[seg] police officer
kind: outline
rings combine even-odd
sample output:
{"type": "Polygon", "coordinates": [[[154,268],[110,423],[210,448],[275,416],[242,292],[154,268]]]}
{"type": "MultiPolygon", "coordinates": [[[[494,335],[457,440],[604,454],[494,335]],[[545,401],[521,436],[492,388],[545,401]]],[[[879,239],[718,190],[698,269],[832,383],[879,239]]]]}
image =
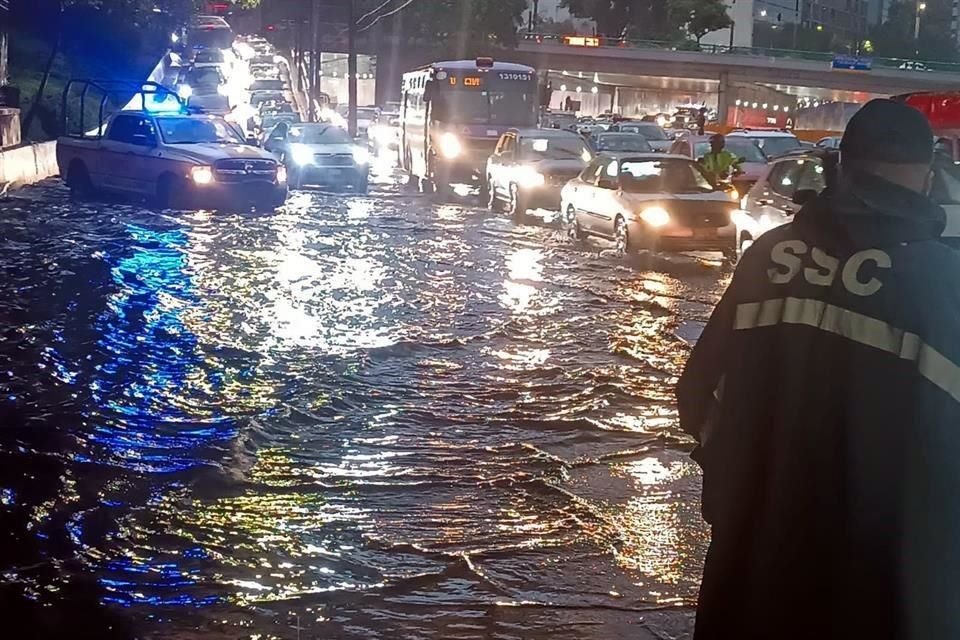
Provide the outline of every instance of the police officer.
{"type": "Polygon", "coordinates": [[[714,134],[710,139],[711,150],[700,159],[700,163],[710,178],[716,182],[729,179],[740,172],[740,166],[741,159],[736,155],[725,149],[725,137],[720,134],[714,134]]]}
{"type": "Polygon", "coordinates": [[[939,240],[945,224],[944,212],[927,197],[931,174],[932,132],[925,118],[907,104],[874,99],[851,118],[842,140],[837,181],[801,209],[793,222],[762,235],[744,255],[732,281],[694,349],[677,389],[681,426],[699,441],[694,456],[704,469],[702,510],[713,531],[698,603],[695,639],[960,639],[960,255],[939,240]]]}

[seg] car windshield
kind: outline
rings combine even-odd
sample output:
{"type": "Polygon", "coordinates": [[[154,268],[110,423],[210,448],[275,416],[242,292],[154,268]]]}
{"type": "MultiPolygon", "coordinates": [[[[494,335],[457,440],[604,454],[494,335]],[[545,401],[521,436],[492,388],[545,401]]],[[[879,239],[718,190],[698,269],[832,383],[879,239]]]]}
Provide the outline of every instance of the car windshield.
{"type": "Polygon", "coordinates": [[[595,146],[598,151],[613,151],[642,152],[651,151],[652,148],[646,138],[638,134],[623,133],[619,134],[604,134],[597,137],[595,146]]]}
{"type": "Polygon", "coordinates": [[[620,170],[621,187],[626,193],[671,193],[675,194],[706,193],[716,191],[695,162],[679,159],[665,159],[663,160],[626,160],[621,163],[620,170]]]}
{"type": "Polygon", "coordinates": [[[221,81],[221,77],[217,69],[213,68],[194,68],[188,72],[185,80],[190,86],[195,87],[210,86],[215,87],[219,85],[221,81]]]}
{"type": "Polygon", "coordinates": [[[348,133],[343,129],[333,125],[318,124],[309,126],[297,126],[291,127],[289,134],[289,142],[312,144],[343,144],[350,143],[351,139],[348,133]]]}
{"type": "Polygon", "coordinates": [[[215,49],[205,49],[198,52],[195,58],[195,62],[200,63],[224,63],[224,56],[221,50],[215,49]]]}
{"type": "Polygon", "coordinates": [[[535,126],[537,117],[535,103],[536,95],[515,91],[489,91],[453,90],[438,93],[433,104],[433,119],[447,122],[469,124],[496,124],[522,126],[535,126]]]}
{"type": "Polygon", "coordinates": [[[157,121],[162,139],[166,144],[221,143],[244,143],[240,135],[223,120],[210,118],[160,117],[157,121]]]}
{"type": "Polygon", "coordinates": [[[647,140],[664,141],[669,139],[663,129],[657,125],[652,123],[638,123],[632,124],[619,125],[622,132],[635,133],[644,136],[647,140]]]}
{"type": "Polygon", "coordinates": [[[793,136],[773,136],[769,137],[759,136],[755,137],[745,136],[744,137],[756,143],[762,150],[767,157],[775,157],[791,151],[802,146],[798,139],[793,136]]]}
{"type": "Polygon", "coordinates": [[[283,88],[283,81],[279,79],[259,79],[254,81],[250,87],[250,91],[281,91],[283,88]]]}
{"type": "MultiPolygon", "coordinates": [[[[743,158],[745,162],[752,163],[767,163],[767,157],[753,141],[743,138],[728,137],[725,142],[725,149],[737,156],[743,158]]],[[[696,142],[695,149],[695,158],[703,158],[710,150],[710,144],[708,141],[696,142]]]]}
{"type": "Polygon", "coordinates": [[[547,137],[533,138],[523,138],[520,145],[521,155],[523,159],[534,161],[548,159],[556,160],[573,159],[578,159],[588,162],[591,157],[591,153],[579,136],[556,135],[547,137]]]}

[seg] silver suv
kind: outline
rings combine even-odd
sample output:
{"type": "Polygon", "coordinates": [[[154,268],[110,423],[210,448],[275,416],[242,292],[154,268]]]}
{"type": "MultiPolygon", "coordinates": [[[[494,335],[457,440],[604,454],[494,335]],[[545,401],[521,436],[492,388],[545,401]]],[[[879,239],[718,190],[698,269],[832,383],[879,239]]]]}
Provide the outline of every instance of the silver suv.
{"type": "MultiPolygon", "coordinates": [[[[826,187],[828,167],[837,163],[838,151],[826,149],[805,149],[772,160],[768,170],[741,200],[741,208],[733,217],[736,226],[737,252],[738,257],[764,233],[779,226],[791,222],[804,203],[826,187]]],[[[951,246],[960,247],[960,167],[947,159],[939,159],[934,164],[931,196],[947,213],[947,224],[943,237],[951,246]]]]}

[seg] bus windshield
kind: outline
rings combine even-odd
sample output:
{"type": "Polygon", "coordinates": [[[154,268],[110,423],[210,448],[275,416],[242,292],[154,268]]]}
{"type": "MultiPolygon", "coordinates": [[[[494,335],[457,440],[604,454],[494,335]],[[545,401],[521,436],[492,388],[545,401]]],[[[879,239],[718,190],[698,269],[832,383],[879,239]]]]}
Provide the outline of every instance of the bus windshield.
{"type": "Polygon", "coordinates": [[[532,126],[536,121],[536,98],[534,94],[517,91],[480,91],[452,90],[437,94],[433,102],[433,119],[445,122],[464,124],[493,124],[523,126],[532,126]]]}

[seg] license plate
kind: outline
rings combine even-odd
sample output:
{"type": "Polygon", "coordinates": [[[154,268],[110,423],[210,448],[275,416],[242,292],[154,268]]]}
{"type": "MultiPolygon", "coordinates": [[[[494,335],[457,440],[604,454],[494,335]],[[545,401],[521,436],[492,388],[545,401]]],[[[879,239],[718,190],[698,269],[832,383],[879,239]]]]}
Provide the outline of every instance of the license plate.
{"type": "Polygon", "coordinates": [[[717,228],[693,228],[693,238],[715,238],[717,235],[717,228]]]}

